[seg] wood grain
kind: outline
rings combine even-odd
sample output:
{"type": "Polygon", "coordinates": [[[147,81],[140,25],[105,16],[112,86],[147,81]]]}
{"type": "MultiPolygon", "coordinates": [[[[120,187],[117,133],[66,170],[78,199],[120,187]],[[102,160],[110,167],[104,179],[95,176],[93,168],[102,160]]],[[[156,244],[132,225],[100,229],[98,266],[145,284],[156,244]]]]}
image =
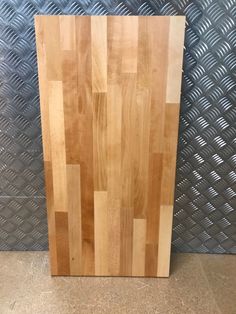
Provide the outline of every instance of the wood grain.
{"type": "Polygon", "coordinates": [[[144,276],[145,274],[145,255],[146,235],[146,219],[134,219],[133,222],[133,242],[132,263],[132,275],[135,276],[144,276]]]}
{"type": "Polygon", "coordinates": [[[38,62],[41,112],[47,198],[51,273],[57,275],[134,276],[168,277],[169,273],[171,236],[173,210],[181,76],[185,19],[183,17],[133,16],[36,16],[35,20],[38,62]]]}
{"type": "Polygon", "coordinates": [[[81,186],[80,169],[80,165],[67,164],[66,168],[67,172],[67,192],[68,198],[67,196],[68,202],[68,221],[69,227],[68,225],[69,240],[70,246],[69,244],[70,258],[70,271],[71,275],[75,275],[82,272],[82,232],[81,209],[81,186]]]}
{"type": "Polygon", "coordinates": [[[108,275],[108,252],[109,248],[108,243],[108,216],[107,191],[95,191],[94,206],[95,215],[94,213],[95,226],[94,224],[95,232],[95,258],[95,271],[95,275],[108,275]]]}

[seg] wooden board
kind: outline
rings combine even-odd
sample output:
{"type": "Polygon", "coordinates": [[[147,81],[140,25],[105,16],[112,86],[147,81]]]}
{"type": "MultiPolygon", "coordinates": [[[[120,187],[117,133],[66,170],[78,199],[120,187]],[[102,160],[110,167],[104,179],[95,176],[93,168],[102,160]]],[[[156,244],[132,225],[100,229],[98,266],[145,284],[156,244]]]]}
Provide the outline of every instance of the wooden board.
{"type": "Polygon", "coordinates": [[[174,193],[180,92],[185,17],[130,16],[35,16],[41,110],[48,215],[51,275],[157,276],[165,277],[169,275],[170,251],[174,193]]]}

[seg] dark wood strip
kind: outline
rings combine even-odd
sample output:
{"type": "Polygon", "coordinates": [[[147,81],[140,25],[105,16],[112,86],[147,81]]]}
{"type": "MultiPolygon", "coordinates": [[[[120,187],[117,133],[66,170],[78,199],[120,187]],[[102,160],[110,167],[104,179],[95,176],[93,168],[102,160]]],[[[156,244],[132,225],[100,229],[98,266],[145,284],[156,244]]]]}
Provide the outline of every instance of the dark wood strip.
{"type": "Polygon", "coordinates": [[[79,142],[77,136],[75,135],[79,133],[79,112],[78,103],[77,80],[77,56],[76,51],[63,51],[63,60],[62,64],[63,72],[63,93],[64,113],[65,135],[66,163],[71,164],[78,164],[80,159],[80,151],[79,142]]]}
{"type": "Polygon", "coordinates": [[[93,119],[92,96],[92,87],[91,83],[92,79],[91,64],[91,18],[87,16],[82,17],[76,17],[76,34],[77,56],[77,82],[78,104],[79,114],[78,121],[79,132],[77,134],[77,139],[79,147],[79,159],[81,179],[81,209],[82,231],[82,244],[83,266],[83,274],[89,275],[93,275],[95,270],[94,257],[94,189],[93,166],[93,119]]]}
{"type": "Polygon", "coordinates": [[[94,191],[103,191],[107,190],[107,93],[93,93],[93,149],[94,171],[94,191]]]}
{"type": "Polygon", "coordinates": [[[148,196],[147,219],[147,224],[146,243],[151,244],[158,244],[158,230],[159,220],[160,206],[161,196],[160,194],[161,188],[162,172],[163,154],[150,154],[149,165],[149,173],[148,192],[148,196]]]}
{"type": "Polygon", "coordinates": [[[158,248],[156,244],[146,244],[145,265],[145,276],[150,277],[156,277],[157,275],[157,248],[158,248]]]}
{"type": "Polygon", "coordinates": [[[70,275],[70,269],[69,252],[69,248],[68,227],[68,213],[64,212],[55,212],[55,220],[56,242],[57,260],[58,274],[61,275],[70,275]]]}
{"type": "Polygon", "coordinates": [[[78,109],[80,114],[84,114],[89,111],[91,111],[92,93],[92,67],[91,62],[92,64],[91,53],[91,16],[77,16],[75,22],[76,20],[76,34],[77,68],[77,78],[78,100],[77,98],[78,104],[78,109]]]}

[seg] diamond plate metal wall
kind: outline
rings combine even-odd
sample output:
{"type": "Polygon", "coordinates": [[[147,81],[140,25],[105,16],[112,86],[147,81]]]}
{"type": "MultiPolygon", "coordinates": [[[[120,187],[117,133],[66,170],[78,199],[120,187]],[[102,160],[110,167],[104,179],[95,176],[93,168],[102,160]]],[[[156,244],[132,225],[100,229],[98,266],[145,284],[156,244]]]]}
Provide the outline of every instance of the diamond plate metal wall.
{"type": "Polygon", "coordinates": [[[142,15],[186,15],[187,19],[182,95],[175,210],[173,237],[173,247],[175,251],[191,252],[236,253],[236,132],[236,85],[235,81],[236,59],[234,48],[236,43],[236,0],[176,0],[172,1],[160,0],[143,1],[139,0],[101,0],[97,1],[87,0],[82,1],[70,0],[2,0],[0,6],[0,179],[0,250],[40,250],[47,249],[47,229],[45,204],[38,88],[33,16],[37,14],[98,14],[125,15],[129,14],[142,15]]]}

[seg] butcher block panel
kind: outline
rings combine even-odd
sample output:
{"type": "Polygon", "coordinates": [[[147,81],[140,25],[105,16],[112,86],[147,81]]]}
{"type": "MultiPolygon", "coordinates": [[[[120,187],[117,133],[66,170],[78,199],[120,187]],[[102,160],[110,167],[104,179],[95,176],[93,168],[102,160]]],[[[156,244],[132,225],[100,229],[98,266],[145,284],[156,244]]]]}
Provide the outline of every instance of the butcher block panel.
{"type": "Polygon", "coordinates": [[[37,45],[40,96],[49,232],[49,244],[52,275],[127,276],[138,276],[169,277],[170,251],[174,193],[180,93],[185,18],[180,16],[167,17],[148,16],[36,16],[35,21],[37,45]]]}

